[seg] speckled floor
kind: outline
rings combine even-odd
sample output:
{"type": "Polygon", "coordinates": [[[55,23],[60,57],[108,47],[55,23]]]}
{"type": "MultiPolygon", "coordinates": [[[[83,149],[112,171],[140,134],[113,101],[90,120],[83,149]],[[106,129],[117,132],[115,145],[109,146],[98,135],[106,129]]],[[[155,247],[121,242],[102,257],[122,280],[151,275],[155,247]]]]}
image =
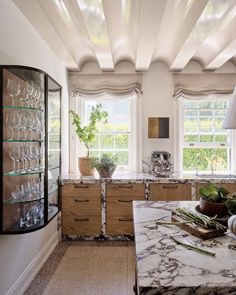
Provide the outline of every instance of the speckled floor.
{"type": "Polygon", "coordinates": [[[88,295],[133,295],[135,261],[134,246],[134,242],[110,241],[62,241],[56,248],[24,294],[25,295],[88,295]]]}

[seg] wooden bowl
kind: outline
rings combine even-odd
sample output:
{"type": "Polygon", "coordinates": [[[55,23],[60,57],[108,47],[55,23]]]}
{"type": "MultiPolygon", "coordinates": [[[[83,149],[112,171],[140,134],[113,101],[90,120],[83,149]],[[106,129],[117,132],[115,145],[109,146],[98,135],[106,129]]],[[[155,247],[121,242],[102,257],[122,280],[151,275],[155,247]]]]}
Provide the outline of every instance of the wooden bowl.
{"type": "Polygon", "coordinates": [[[216,216],[220,218],[225,216],[228,215],[228,211],[226,205],[222,203],[217,203],[209,202],[205,200],[201,197],[200,200],[199,206],[201,213],[206,215],[212,217],[216,216]]]}

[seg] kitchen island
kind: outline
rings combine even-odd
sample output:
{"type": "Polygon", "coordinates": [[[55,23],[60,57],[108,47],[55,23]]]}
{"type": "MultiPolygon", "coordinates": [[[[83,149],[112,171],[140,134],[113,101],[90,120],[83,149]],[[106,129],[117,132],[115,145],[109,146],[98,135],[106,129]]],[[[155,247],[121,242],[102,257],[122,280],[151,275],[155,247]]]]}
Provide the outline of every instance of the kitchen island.
{"type": "Polygon", "coordinates": [[[188,295],[197,294],[205,295],[236,294],[236,236],[228,232],[223,236],[207,240],[203,240],[193,236],[175,225],[156,225],[156,221],[170,221],[172,211],[177,207],[190,207],[194,210],[197,202],[190,201],[186,202],[169,202],[133,201],[134,223],[136,254],[137,284],[136,283],[137,294],[144,295],[157,295],[161,294],[170,295],[188,295]],[[192,250],[187,249],[181,245],[177,245],[170,237],[174,237],[179,240],[215,253],[215,257],[192,250]]]}

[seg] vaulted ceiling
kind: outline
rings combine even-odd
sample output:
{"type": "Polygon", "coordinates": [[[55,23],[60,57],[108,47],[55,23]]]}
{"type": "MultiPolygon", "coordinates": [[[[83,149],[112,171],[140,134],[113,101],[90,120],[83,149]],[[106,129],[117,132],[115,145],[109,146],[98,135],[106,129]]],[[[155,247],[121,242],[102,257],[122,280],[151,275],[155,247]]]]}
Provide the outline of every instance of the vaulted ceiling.
{"type": "Polygon", "coordinates": [[[133,64],[136,71],[147,71],[153,61],[163,61],[168,65],[170,70],[177,71],[181,70],[192,60],[198,61],[203,70],[216,70],[229,60],[236,66],[236,0],[12,0],[53,50],[66,65],[68,69],[76,69],[80,71],[87,62],[97,62],[102,71],[114,71],[118,63],[122,61],[128,61],[133,64]]]}

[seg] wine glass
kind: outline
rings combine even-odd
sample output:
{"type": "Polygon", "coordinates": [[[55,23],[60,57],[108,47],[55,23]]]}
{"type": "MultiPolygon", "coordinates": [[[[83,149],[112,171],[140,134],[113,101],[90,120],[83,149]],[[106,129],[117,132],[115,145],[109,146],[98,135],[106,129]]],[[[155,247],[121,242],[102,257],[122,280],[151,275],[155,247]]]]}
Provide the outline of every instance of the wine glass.
{"type": "Polygon", "coordinates": [[[7,81],[7,90],[12,100],[12,106],[14,106],[14,99],[19,95],[20,91],[20,83],[15,80],[11,78],[10,77],[7,81]]]}
{"type": "Polygon", "coordinates": [[[20,117],[18,113],[13,111],[9,111],[11,112],[7,112],[5,120],[6,124],[11,131],[11,138],[8,139],[12,140],[14,139],[14,129],[18,128],[20,124],[20,117]]]}
{"type": "Polygon", "coordinates": [[[14,173],[18,172],[16,170],[16,159],[18,155],[17,152],[17,147],[14,147],[10,148],[8,153],[10,158],[13,162],[13,171],[10,173],[14,173]]]}
{"type": "Polygon", "coordinates": [[[34,82],[31,80],[27,80],[26,85],[26,87],[28,95],[28,106],[30,107],[32,99],[32,95],[34,91],[34,82]]]}

